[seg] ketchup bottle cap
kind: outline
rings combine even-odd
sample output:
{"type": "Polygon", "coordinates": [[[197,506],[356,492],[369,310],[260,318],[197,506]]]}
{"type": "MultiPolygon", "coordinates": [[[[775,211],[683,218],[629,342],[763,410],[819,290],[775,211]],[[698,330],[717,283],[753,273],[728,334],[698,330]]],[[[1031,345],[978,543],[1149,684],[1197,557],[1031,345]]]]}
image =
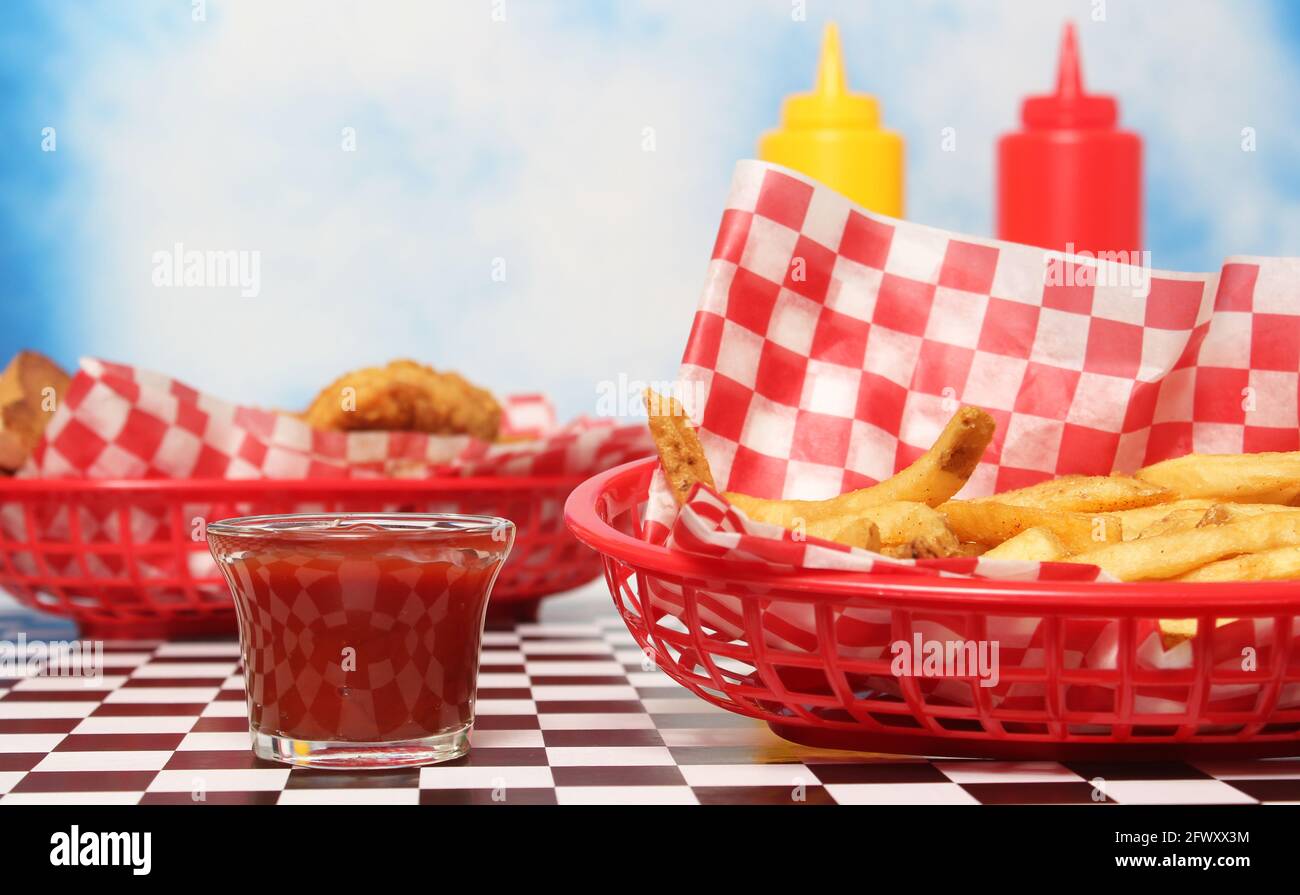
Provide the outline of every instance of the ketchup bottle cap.
{"type": "Polygon", "coordinates": [[[1114,126],[1119,115],[1116,99],[1110,96],[1085,94],[1083,86],[1074,23],[1066,22],[1060,50],[1056,92],[1052,95],[1028,97],[1022,105],[1022,120],[1026,127],[1036,129],[1071,128],[1108,128],[1114,126]]]}

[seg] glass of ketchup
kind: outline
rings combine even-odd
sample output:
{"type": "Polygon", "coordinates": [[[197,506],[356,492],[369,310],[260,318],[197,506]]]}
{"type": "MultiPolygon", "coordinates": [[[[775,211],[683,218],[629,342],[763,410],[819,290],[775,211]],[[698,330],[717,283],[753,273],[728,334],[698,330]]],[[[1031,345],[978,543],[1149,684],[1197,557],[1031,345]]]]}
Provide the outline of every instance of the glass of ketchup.
{"type": "Polygon", "coordinates": [[[424,765],[456,758],[468,753],[484,619],[492,585],[514,541],[514,525],[507,520],[488,516],[345,513],[234,518],[208,525],[208,544],[231,589],[237,608],[253,750],[259,757],[305,767],[351,769],[424,765]]]}

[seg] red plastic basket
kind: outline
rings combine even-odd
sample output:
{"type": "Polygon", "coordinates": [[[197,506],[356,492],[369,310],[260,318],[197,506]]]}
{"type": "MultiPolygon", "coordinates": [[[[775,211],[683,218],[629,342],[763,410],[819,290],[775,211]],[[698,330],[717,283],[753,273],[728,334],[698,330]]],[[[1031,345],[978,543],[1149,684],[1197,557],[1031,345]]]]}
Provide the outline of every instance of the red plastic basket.
{"type": "Polygon", "coordinates": [[[195,636],[234,632],[237,623],[229,592],[209,554],[202,524],[235,516],[305,512],[433,512],[493,515],[511,519],[517,525],[516,543],[494,589],[490,612],[520,617],[534,615],[538,598],[580,585],[600,575],[600,558],[573,538],[562,524],[564,501],[580,477],[469,477],[422,480],[365,479],[269,481],[265,480],[0,480],[0,587],[35,609],[71,617],[85,633],[101,636],[195,636]]]}
{"type": "Polygon", "coordinates": [[[595,476],[574,490],[566,505],[566,521],[578,538],[602,554],[608,585],[625,622],[638,643],[668,675],[714,705],[766,721],[779,736],[807,745],[889,753],[1009,758],[1102,758],[1258,757],[1300,754],[1300,583],[1144,584],[1002,581],[857,573],[777,571],[667,550],[641,540],[644,507],[656,460],[629,463],[595,476]],[[978,640],[995,630],[1033,625],[1033,647],[1000,656],[1000,680],[1020,696],[1010,699],[977,684],[977,678],[897,677],[890,670],[892,655],[866,657],[863,619],[870,619],[882,641],[909,641],[938,623],[978,640]],[[1185,645],[1192,659],[1182,667],[1161,667],[1143,650],[1159,618],[1198,618],[1200,633],[1185,645]],[[1091,665],[1077,654],[1080,637],[1113,644],[1113,661],[1091,665]],[[1244,662],[1237,638],[1242,629],[1252,630],[1253,668],[1244,662]],[[1216,619],[1249,619],[1252,624],[1215,628],[1216,619]],[[715,621],[725,609],[729,624],[715,621]]]}

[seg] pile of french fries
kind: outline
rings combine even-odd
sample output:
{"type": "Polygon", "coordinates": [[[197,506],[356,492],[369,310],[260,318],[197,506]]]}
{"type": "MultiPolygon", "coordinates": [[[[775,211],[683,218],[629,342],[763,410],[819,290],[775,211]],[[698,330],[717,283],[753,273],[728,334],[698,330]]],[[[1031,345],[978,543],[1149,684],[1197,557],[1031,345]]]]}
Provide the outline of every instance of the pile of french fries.
{"type": "MultiPolygon", "coordinates": [[[[996,423],[980,408],[962,407],[950,420],[932,447],[909,467],[877,485],[823,500],[780,500],[726,491],[723,497],[753,520],[779,525],[803,536],[812,536],[901,558],[930,558],[979,555],[995,559],[1094,564],[1121,581],[1172,580],[1191,582],[1300,579],[1300,488],[1300,452],[1229,455],[1188,455],[1142,468],[1131,475],[1065,476],[986,498],[953,500],[971,475],[992,438],[996,423]]],[[[698,437],[677,400],[646,391],[650,425],[670,487],[680,504],[698,481],[713,487],[713,478],[698,437]]],[[[1195,620],[1161,623],[1167,645],[1195,634],[1195,620]]]]}

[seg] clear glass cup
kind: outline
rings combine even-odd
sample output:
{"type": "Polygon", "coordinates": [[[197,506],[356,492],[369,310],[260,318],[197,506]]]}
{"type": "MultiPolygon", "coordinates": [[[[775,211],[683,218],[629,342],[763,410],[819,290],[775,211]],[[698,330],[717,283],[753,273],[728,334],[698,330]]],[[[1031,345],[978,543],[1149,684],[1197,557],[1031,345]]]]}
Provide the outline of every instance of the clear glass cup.
{"type": "Polygon", "coordinates": [[[208,544],[233,593],[238,615],[253,751],[260,757],[299,766],[344,769],[414,766],[452,760],[468,753],[486,608],[494,581],[513,544],[515,528],[508,520],[487,516],[400,514],[314,514],[235,518],[208,525],[208,544]]]}

